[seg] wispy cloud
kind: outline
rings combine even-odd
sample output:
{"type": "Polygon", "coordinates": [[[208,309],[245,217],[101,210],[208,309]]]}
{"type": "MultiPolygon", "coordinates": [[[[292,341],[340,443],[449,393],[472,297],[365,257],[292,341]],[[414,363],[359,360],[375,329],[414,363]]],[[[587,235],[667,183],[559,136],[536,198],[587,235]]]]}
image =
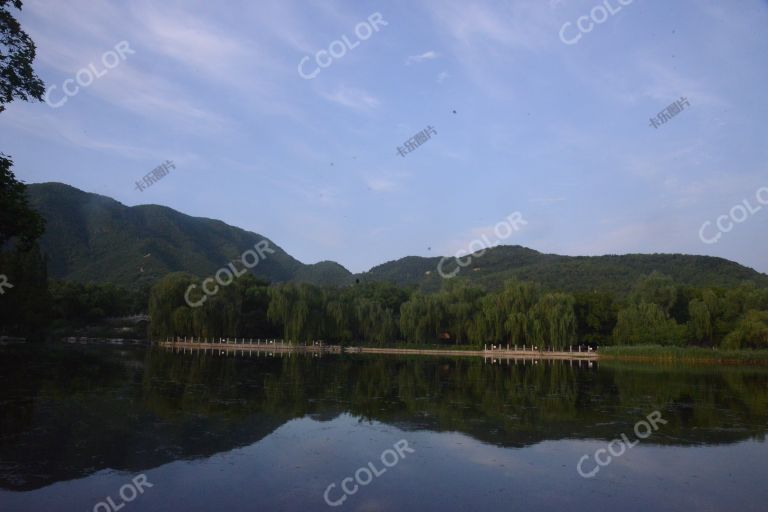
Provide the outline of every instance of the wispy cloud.
{"type": "Polygon", "coordinates": [[[428,247],[459,249],[490,229],[482,223],[499,221],[499,202],[530,207],[530,225],[504,243],[530,243],[536,249],[589,253],[683,249],[719,251],[718,255],[755,261],[766,253],[757,221],[742,225],[743,241],[736,234],[715,248],[703,247],[696,231],[704,220],[716,218],[763,185],[768,148],[760,141],[766,69],[753,62],[768,51],[761,29],[768,20],[765,0],[748,0],[736,10],[716,0],[702,0],[678,6],[649,3],[614,16],[575,46],[564,45],[557,35],[564,22],[574,22],[594,6],[568,0],[424,0],[418,8],[394,1],[380,7],[390,26],[338,59],[314,81],[301,80],[297,64],[345,36],[355,41],[355,27],[370,14],[367,6],[319,0],[234,1],[234,8],[222,10],[205,2],[134,0],[25,0],[20,20],[38,47],[35,69],[48,86],[58,86],[51,99],[63,98],[62,82],[93,63],[99,68],[102,55],[124,39],[136,52],[55,110],[44,104],[14,102],[0,121],[0,140],[16,159],[19,178],[54,179],[87,189],[100,182],[99,192],[119,198],[138,171],[166,158],[201,174],[152,193],[168,193],[166,204],[253,227],[252,194],[260,190],[274,215],[257,217],[259,230],[281,239],[311,260],[324,255],[360,269],[428,247]],[[397,144],[428,124],[437,122],[439,139],[421,159],[399,159],[394,150],[397,144]],[[661,131],[648,128],[648,118],[684,95],[692,106],[661,131]],[[445,211],[451,222],[429,223],[435,211],[474,196],[473,217],[445,211]],[[227,198],[192,207],[187,197],[201,197],[210,188],[205,178],[228,184],[227,198]],[[339,233],[364,233],[376,251],[359,251],[339,233]],[[306,217],[314,220],[316,229],[294,229],[306,217]],[[387,226],[386,241],[376,240],[376,226],[387,226]],[[325,236],[337,241],[326,248],[313,239],[325,236]],[[471,169],[482,169],[482,179],[471,179],[471,169]]]}
{"type": "Polygon", "coordinates": [[[414,55],[407,57],[406,62],[405,60],[406,65],[416,64],[428,60],[432,60],[436,59],[439,55],[434,51],[431,50],[418,55],[414,55]]]}
{"type": "Polygon", "coordinates": [[[64,143],[79,149],[85,149],[108,153],[124,158],[139,160],[161,160],[167,158],[172,152],[166,149],[152,148],[136,146],[87,135],[78,122],[68,121],[47,112],[32,114],[32,107],[28,105],[13,105],[9,111],[25,109],[26,115],[8,116],[6,121],[17,129],[39,138],[45,139],[51,143],[64,143]]]}
{"type": "Polygon", "coordinates": [[[540,0],[497,3],[484,1],[470,2],[459,0],[445,0],[429,4],[429,10],[439,33],[444,36],[448,52],[462,68],[463,75],[489,96],[499,99],[509,99],[516,86],[507,82],[505,73],[500,73],[499,68],[506,66],[519,66],[520,60],[533,54],[538,56],[542,51],[559,43],[557,39],[558,21],[546,4],[540,0]]]}
{"type": "Polygon", "coordinates": [[[392,180],[385,178],[371,178],[367,180],[367,185],[372,191],[380,193],[391,192],[397,189],[396,183],[392,180]]]}
{"type": "Polygon", "coordinates": [[[565,202],[567,199],[564,197],[544,197],[540,198],[535,198],[529,199],[529,202],[536,204],[540,204],[546,206],[551,205],[556,203],[565,202]]]}
{"type": "Polygon", "coordinates": [[[358,89],[342,86],[332,93],[325,93],[321,96],[329,101],[336,103],[340,105],[358,110],[372,110],[379,106],[379,100],[365,91],[358,89]]]}

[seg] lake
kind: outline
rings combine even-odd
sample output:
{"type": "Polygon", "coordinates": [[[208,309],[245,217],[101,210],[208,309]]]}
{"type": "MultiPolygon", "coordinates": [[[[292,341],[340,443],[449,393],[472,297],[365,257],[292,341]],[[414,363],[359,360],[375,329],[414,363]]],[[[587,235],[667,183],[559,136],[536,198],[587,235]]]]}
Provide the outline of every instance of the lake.
{"type": "Polygon", "coordinates": [[[681,366],[620,363],[494,361],[472,358],[342,355],[184,354],[139,347],[64,346],[0,346],[0,511],[134,511],[485,510],[618,510],[765,510],[768,502],[768,448],[765,441],[768,418],[768,369],[761,367],[681,366]]]}

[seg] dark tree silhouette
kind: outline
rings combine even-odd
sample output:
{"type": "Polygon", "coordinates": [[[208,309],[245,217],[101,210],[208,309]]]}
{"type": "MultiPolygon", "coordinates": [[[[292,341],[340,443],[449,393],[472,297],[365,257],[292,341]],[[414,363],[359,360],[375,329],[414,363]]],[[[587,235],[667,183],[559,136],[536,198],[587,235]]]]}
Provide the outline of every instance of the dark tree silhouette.
{"type": "MultiPolygon", "coordinates": [[[[44,91],[44,83],[34,72],[32,65],[36,52],[34,43],[8,9],[12,6],[21,11],[22,5],[21,0],[0,0],[0,112],[4,111],[5,105],[16,99],[41,101],[44,91]]],[[[44,223],[42,217],[28,206],[24,185],[16,179],[11,169],[13,162],[7,155],[0,153],[0,247],[11,238],[18,237],[24,250],[29,248],[33,241],[43,235],[44,223]]]]}
{"type": "Polygon", "coordinates": [[[34,72],[32,64],[36,54],[36,48],[34,43],[28,35],[22,30],[20,25],[9,10],[10,5],[21,11],[22,5],[21,0],[0,0],[0,113],[5,109],[5,104],[9,103],[15,99],[21,99],[27,101],[31,99],[41,101],[44,93],[44,85],[42,81],[34,72]]]}
{"type": "Polygon", "coordinates": [[[34,241],[42,235],[44,230],[44,219],[28,205],[24,184],[16,180],[11,170],[12,161],[0,152],[0,247],[13,237],[18,237],[21,249],[28,249],[34,241]]]}

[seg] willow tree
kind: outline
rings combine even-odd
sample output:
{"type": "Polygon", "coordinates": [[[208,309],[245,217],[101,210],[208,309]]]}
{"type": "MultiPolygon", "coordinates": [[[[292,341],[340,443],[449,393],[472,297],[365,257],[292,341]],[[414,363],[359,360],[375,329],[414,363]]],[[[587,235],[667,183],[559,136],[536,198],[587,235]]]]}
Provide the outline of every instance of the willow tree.
{"type": "Polygon", "coordinates": [[[359,338],[359,330],[357,326],[357,314],[353,298],[350,294],[340,293],[335,290],[331,292],[326,291],[324,329],[328,341],[340,342],[345,343],[359,338]]]}
{"type": "Polygon", "coordinates": [[[692,299],[689,303],[689,322],[688,322],[690,337],[696,342],[700,343],[706,341],[710,341],[713,333],[712,316],[706,302],[699,299],[692,299]]]}
{"type": "Polygon", "coordinates": [[[504,311],[502,307],[501,294],[491,293],[481,298],[478,305],[478,310],[469,333],[469,339],[473,344],[498,343],[505,339],[504,325],[505,317],[504,311]]]}
{"type": "Polygon", "coordinates": [[[738,323],[737,327],[730,333],[725,338],[722,344],[724,348],[733,349],[751,348],[760,349],[768,349],[768,311],[762,311],[750,310],[745,315],[738,323]]]}
{"type": "Polygon", "coordinates": [[[484,292],[479,288],[461,283],[450,286],[438,296],[442,316],[440,328],[446,330],[453,338],[457,344],[467,341],[474,330],[477,322],[476,318],[480,313],[480,305],[484,292]]]}
{"type": "Polygon", "coordinates": [[[289,283],[270,288],[270,302],[268,312],[268,317],[270,321],[282,326],[284,339],[296,342],[308,341],[323,337],[324,301],[323,291],[314,285],[289,283]]]}
{"type": "Polygon", "coordinates": [[[185,273],[171,273],[160,280],[151,288],[149,296],[148,312],[151,318],[149,333],[151,338],[160,338],[170,336],[188,336],[194,334],[190,332],[183,332],[175,322],[179,320],[181,313],[177,313],[177,308],[190,308],[186,304],[184,295],[189,286],[194,283],[195,277],[185,273]]]}
{"type": "Polygon", "coordinates": [[[508,343],[521,344],[532,343],[534,336],[533,329],[536,324],[532,324],[529,313],[538,301],[540,294],[540,287],[534,283],[514,281],[507,282],[501,296],[506,312],[504,327],[508,343]]]}
{"type": "Polygon", "coordinates": [[[443,322],[443,312],[438,300],[433,296],[428,296],[417,292],[413,294],[409,300],[402,304],[400,311],[400,329],[403,336],[408,342],[419,343],[432,342],[440,335],[440,328],[443,322]]]}
{"type": "Polygon", "coordinates": [[[250,273],[239,278],[234,284],[241,297],[242,317],[239,323],[239,335],[243,337],[258,338],[273,337],[278,334],[276,327],[269,320],[267,314],[270,301],[269,288],[269,282],[257,278],[250,273]]]}
{"type": "Polygon", "coordinates": [[[540,346],[561,349],[573,344],[576,340],[576,329],[577,325],[574,307],[574,298],[570,294],[560,293],[549,293],[542,296],[529,313],[530,331],[530,342],[540,346]]]}
{"type": "Polygon", "coordinates": [[[395,341],[398,333],[393,311],[384,307],[381,303],[368,299],[362,298],[355,301],[355,312],[357,325],[359,326],[359,335],[363,341],[369,341],[381,343],[395,341]]]}

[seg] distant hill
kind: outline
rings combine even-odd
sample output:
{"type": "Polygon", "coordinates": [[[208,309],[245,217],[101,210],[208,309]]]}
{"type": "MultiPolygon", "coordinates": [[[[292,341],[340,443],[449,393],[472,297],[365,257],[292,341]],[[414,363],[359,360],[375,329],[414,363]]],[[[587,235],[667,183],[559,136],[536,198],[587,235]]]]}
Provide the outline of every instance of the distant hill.
{"type": "MultiPolygon", "coordinates": [[[[347,285],[357,281],[384,281],[429,291],[438,290],[445,281],[436,270],[441,257],[428,258],[411,256],[379,265],[362,274],[354,275],[341,265],[333,261],[305,264],[295,259],[266,237],[212,219],[192,217],[163,206],[147,205],[128,207],[110,198],[80,190],[62,183],[44,183],[27,186],[31,203],[46,218],[47,226],[41,244],[48,257],[50,277],[83,282],[110,282],[129,287],[152,283],[169,272],[186,271],[202,277],[211,275],[261,240],[267,240],[275,252],[253,269],[256,276],[275,282],[296,281],[324,285],[347,285]]],[[[768,276],[723,258],[677,254],[640,254],[579,257],[545,254],[520,246],[499,246],[490,249],[482,256],[473,257],[470,265],[460,270],[453,280],[467,280],[493,290],[510,278],[536,281],[548,288],[572,291],[597,289],[622,293],[630,289],[637,279],[654,271],[662,272],[680,283],[689,285],[730,287],[749,280],[762,287],[768,287],[768,276]]],[[[444,270],[450,273],[457,267],[452,259],[445,262],[444,270]]]]}
{"type": "Polygon", "coordinates": [[[86,192],[61,183],[45,183],[28,185],[29,202],[46,218],[46,231],[40,244],[48,256],[50,277],[83,282],[109,282],[130,287],[152,282],[172,271],[187,271],[200,277],[211,275],[231,261],[239,260],[243,252],[265,239],[275,251],[253,268],[255,276],[277,282],[297,280],[320,284],[349,282],[353,279],[351,273],[338,264],[319,263],[315,265],[305,265],[289,255],[274,242],[261,235],[230,226],[219,220],[192,217],[163,206],[147,205],[128,207],[108,197],[86,192]]]}
{"type": "MultiPolygon", "coordinates": [[[[679,283],[692,286],[732,287],[747,281],[752,281],[759,286],[768,288],[768,276],[729,260],[717,257],[676,254],[640,254],[593,256],[565,256],[541,253],[521,246],[499,246],[488,249],[482,256],[474,256],[468,266],[461,269],[452,279],[469,281],[490,289],[499,288],[505,280],[514,278],[539,282],[547,288],[568,291],[604,290],[621,294],[629,291],[639,277],[658,271],[669,276],[679,283]]],[[[440,288],[444,280],[437,271],[441,257],[424,258],[411,256],[379,265],[357,277],[365,281],[385,281],[404,286],[415,285],[426,291],[434,291],[440,288]]],[[[443,263],[442,269],[446,275],[452,275],[457,266],[452,258],[443,263]]]]}

